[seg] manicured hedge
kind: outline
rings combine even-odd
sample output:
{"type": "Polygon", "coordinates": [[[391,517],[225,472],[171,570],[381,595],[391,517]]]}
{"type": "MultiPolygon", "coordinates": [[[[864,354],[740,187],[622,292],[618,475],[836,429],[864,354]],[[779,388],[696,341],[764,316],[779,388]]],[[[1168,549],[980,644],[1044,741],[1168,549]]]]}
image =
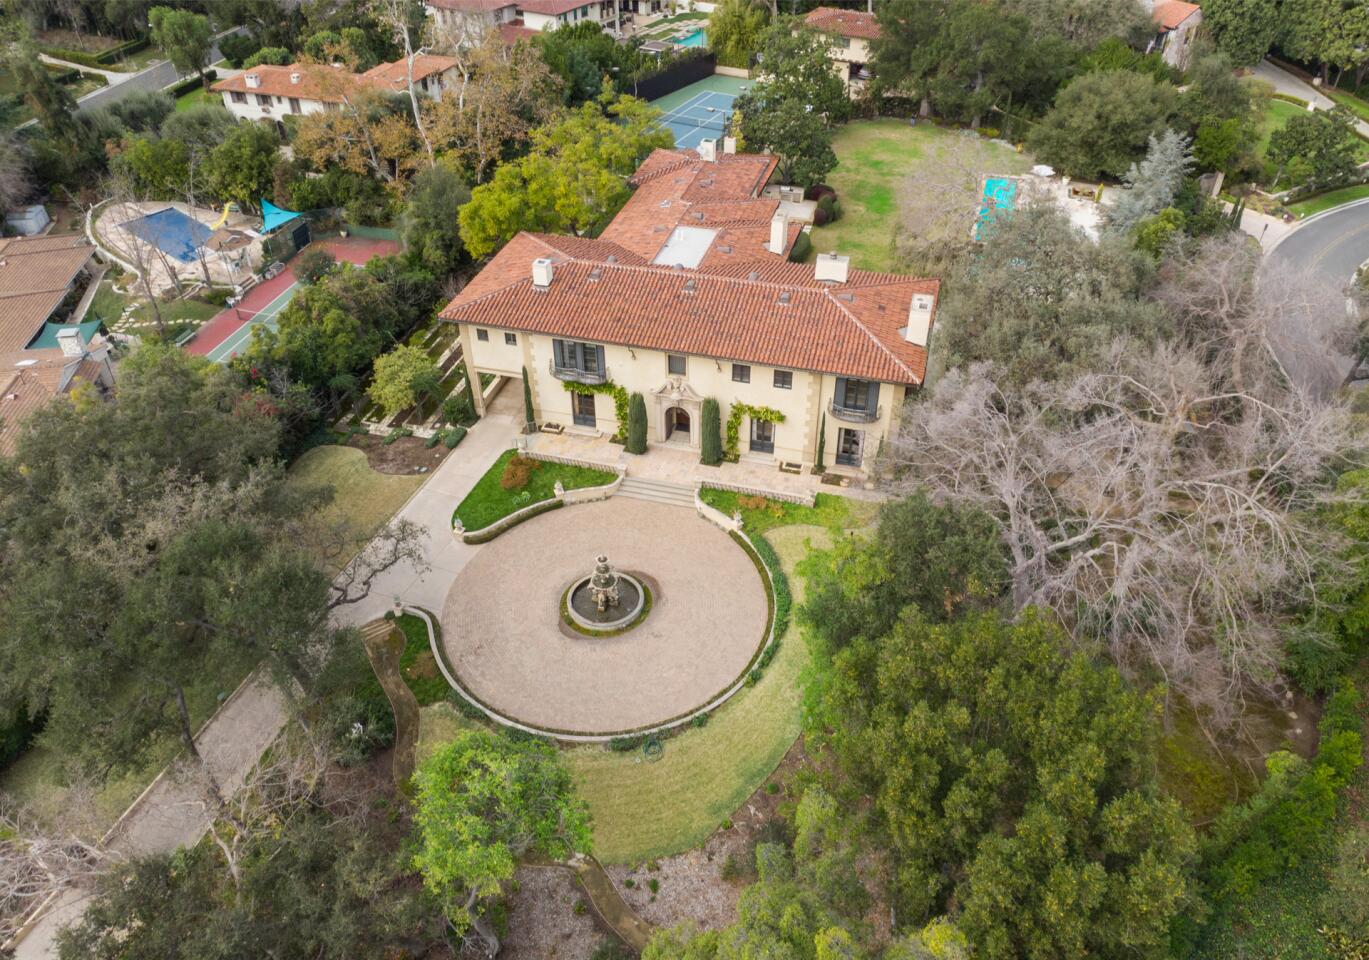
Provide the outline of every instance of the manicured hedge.
{"type": "MultiPolygon", "coordinates": [[[[167,91],[174,99],[201,87],[201,82],[198,76],[192,76],[178,83],[167,91]]],[[[209,68],[205,73],[206,82],[211,83],[217,79],[217,71],[209,68]]]]}
{"type": "Polygon", "coordinates": [[[479,544],[487,542],[527,520],[546,512],[564,506],[564,500],[552,499],[539,502],[507,516],[485,528],[462,535],[463,542],[473,544],[479,544]]]}

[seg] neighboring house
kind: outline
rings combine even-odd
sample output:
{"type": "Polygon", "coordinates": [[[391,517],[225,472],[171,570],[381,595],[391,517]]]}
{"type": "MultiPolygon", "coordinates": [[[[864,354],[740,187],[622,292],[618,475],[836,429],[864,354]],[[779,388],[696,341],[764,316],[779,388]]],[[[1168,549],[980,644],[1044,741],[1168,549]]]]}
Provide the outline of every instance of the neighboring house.
{"type": "Polygon", "coordinates": [[[23,350],[43,332],[45,325],[69,297],[73,297],[89,278],[90,264],[96,250],[82,234],[49,234],[35,237],[0,238],[0,352],[6,353],[23,350]]]}
{"type": "MultiPolygon", "coordinates": [[[[296,63],[286,66],[260,65],[214,83],[211,90],[220,93],[225,107],[238,119],[278,119],[287,115],[306,115],[339,108],[363,90],[376,89],[392,92],[406,92],[408,85],[408,63],[402,60],[381,64],[361,74],[354,74],[338,66],[296,63]]],[[[414,60],[413,77],[416,87],[427,96],[437,100],[448,87],[459,85],[459,73],[454,58],[421,53],[414,60]]]]}
{"type": "Polygon", "coordinates": [[[879,25],[873,13],[818,6],[805,17],[806,25],[824,35],[831,44],[829,55],[833,68],[842,79],[853,96],[861,90],[872,76],[870,42],[880,36],[879,25]]]}
{"type": "Polygon", "coordinates": [[[1180,0],[1160,0],[1153,4],[1152,13],[1158,33],[1146,52],[1159,52],[1166,63],[1179,69],[1186,69],[1189,61],[1191,45],[1202,23],[1202,13],[1198,5],[1180,0]]]}
{"type": "Polygon", "coordinates": [[[630,180],[637,191],[598,239],[520,232],[442,312],[442,319],[458,324],[471,383],[483,372],[517,380],[527,371],[537,423],[598,436],[618,430],[613,397],[599,393],[570,392],[567,382],[642,393],[647,403],[650,442],[699,449],[703,399],[717,398],[724,425],[737,403],[779,411],[782,422],[743,416],[739,424],[740,456],[753,462],[813,466],[821,440],[825,468],[857,475],[867,472],[882,442],[895,427],[905,398],[922,383],[940,282],[851,269],[846,257],[822,255],[816,265],[790,263],[786,257],[800,227],[788,223],[778,201],[760,195],[776,166],[775,157],[718,152],[707,140],[699,150],[655,150],[630,180]]]}
{"type": "Polygon", "coordinates": [[[58,347],[0,353],[0,456],[13,456],[22,423],[57,396],[69,393],[86,386],[103,396],[113,388],[114,376],[107,343],[88,344],[79,326],[70,326],[57,331],[58,347]]]}
{"type": "MultiPolygon", "coordinates": [[[[564,25],[573,25],[587,20],[609,26],[614,22],[614,0],[491,0],[425,0],[425,8],[448,36],[469,38],[469,42],[478,42],[487,30],[496,29],[506,43],[533,36],[542,31],[564,25]]],[[[628,12],[640,5],[643,11],[659,8],[659,0],[623,0],[621,11],[628,12]]]]}
{"type": "Polygon", "coordinates": [[[32,236],[40,233],[48,226],[51,221],[44,206],[40,204],[35,204],[16,209],[8,213],[5,218],[5,225],[7,229],[22,236],[32,236]]]}

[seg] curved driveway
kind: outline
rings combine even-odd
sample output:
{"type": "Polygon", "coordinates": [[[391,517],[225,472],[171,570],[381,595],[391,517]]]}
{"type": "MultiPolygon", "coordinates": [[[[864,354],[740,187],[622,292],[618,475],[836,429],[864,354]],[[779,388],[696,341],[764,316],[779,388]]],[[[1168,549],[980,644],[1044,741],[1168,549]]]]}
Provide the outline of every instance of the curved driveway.
{"type": "Polygon", "coordinates": [[[1328,281],[1341,285],[1348,283],[1358,266],[1369,258],[1369,201],[1359,201],[1332,210],[1307,221],[1291,232],[1270,253],[1271,258],[1283,261],[1300,270],[1312,270],[1324,275],[1328,281]]]}

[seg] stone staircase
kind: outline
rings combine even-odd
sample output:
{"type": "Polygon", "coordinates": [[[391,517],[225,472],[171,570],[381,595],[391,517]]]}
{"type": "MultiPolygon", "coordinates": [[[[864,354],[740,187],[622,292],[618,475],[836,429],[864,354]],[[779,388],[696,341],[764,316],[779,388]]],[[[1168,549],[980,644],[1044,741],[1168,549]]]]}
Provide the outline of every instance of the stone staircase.
{"type": "Polygon", "coordinates": [[[646,479],[627,476],[623,480],[615,495],[650,501],[694,509],[695,504],[694,497],[694,488],[688,484],[667,481],[646,479]]]}

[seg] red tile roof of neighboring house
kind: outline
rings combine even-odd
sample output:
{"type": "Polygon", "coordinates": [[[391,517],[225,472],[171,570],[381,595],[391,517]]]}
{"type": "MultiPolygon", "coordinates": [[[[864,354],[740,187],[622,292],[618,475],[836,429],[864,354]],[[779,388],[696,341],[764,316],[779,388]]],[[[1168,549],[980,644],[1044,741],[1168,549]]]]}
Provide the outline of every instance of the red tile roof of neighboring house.
{"type": "Polygon", "coordinates": [[[525,13],[530,12],[550,16],[557,16],[579,8],[595,4],[599,0],[520,0],[517,4],[519,11],[525,13]]]}
{"type": "MultiPolygon", "coordinates": [[[[341,103],[361,89],[374,88],[390,91],[398,91],[407,88],[407,63],[402,60],[381,64],[361,74],[355,74],[338,67],[319,64],[296,63],[285,66],[262,64],[214,83],[210,89],[217,92],[225,91],[304,99],[325,102],[341,103]],[[259,83],[254,87],[246,81],[249,75],[257,76],[259,83]]],[[[426,77],[441,73],[456,66],[454,58],[423,54],[415,57],[414,78],[416,82],[426,77]]]]}
{"type": "MultiPolygon", "coordinates": [[[[361,79],[386,89],[398,91],[407,89],[408,77],[408,68],[406,60],[402,59],[391,63],[382,63],[361,74],[361,79]]],[[[458,63],[454,58],[430,54],[419,54],[414,58],[413,71],[413,80],[417,82],[428,77],[445,72],[456,67],[458,63]]]]}
{"type": "Polygon", "coordinates": [[[61,393],[65,392],[76,382],[91,382],[98,378],[104,364],[82,357],[67,357],[57,348],[0,353],[0,455],[13,455],[22,423],[61,393]]]}
{"type": "Polygon", "coordinates": [[[1195,13],[1199,12],[1200,8],[1197,4],[1189,3],[1182,0],[1166,0],[1153,7],[1153,19],[1162,32],[1175,29],[1195,13]]]}
{"type": "Polygon", "coordinates": [[[437,8],[452,10],[465,13],[492,13],[504,8],[516,5],[516,0],[425,0],[426,5],[437,8]]]}
{"type": "Polygon", "coordinates": [[[497,27],[500,38],[507,45],[512,45],[520,40],[533,38],[540,34],[539,30],[525,26],[522,20],[518,19],[514,21],[501,23],[497,27]]]}
{"type": "Polygon", "coordinates": [[[938,294],[940,282],[851,270],[846,284],[831,285],[815,281],[812,266],[780,261],[738,263],[692,270],[647,264],[616,244],[523,232],[508,243],[475,280],[441,312],[444,319],[536,333],[907,384],[921,383],[926,371],[927,351],[902,337],[914,293],[938,294]],[[549,287],[539,290],[532,285],[531,262],[543,256],[553,261],[554,277],[549,287]]]}
{"type": "Polygon", "coordinates": [[[95,254],[83,234],[51,234],[37,237],[0,238],[0,351],[22,350],[34,337],[65,297],[73,281],[95,254]]]}
{"type": "Polygon", "coordinates": [[[832,34],[861,39],[878,39],[880,35],[880,27],[874,14],[828,7],[817,7],[804,18],[807,25],[823,33],[832,34]]]}

